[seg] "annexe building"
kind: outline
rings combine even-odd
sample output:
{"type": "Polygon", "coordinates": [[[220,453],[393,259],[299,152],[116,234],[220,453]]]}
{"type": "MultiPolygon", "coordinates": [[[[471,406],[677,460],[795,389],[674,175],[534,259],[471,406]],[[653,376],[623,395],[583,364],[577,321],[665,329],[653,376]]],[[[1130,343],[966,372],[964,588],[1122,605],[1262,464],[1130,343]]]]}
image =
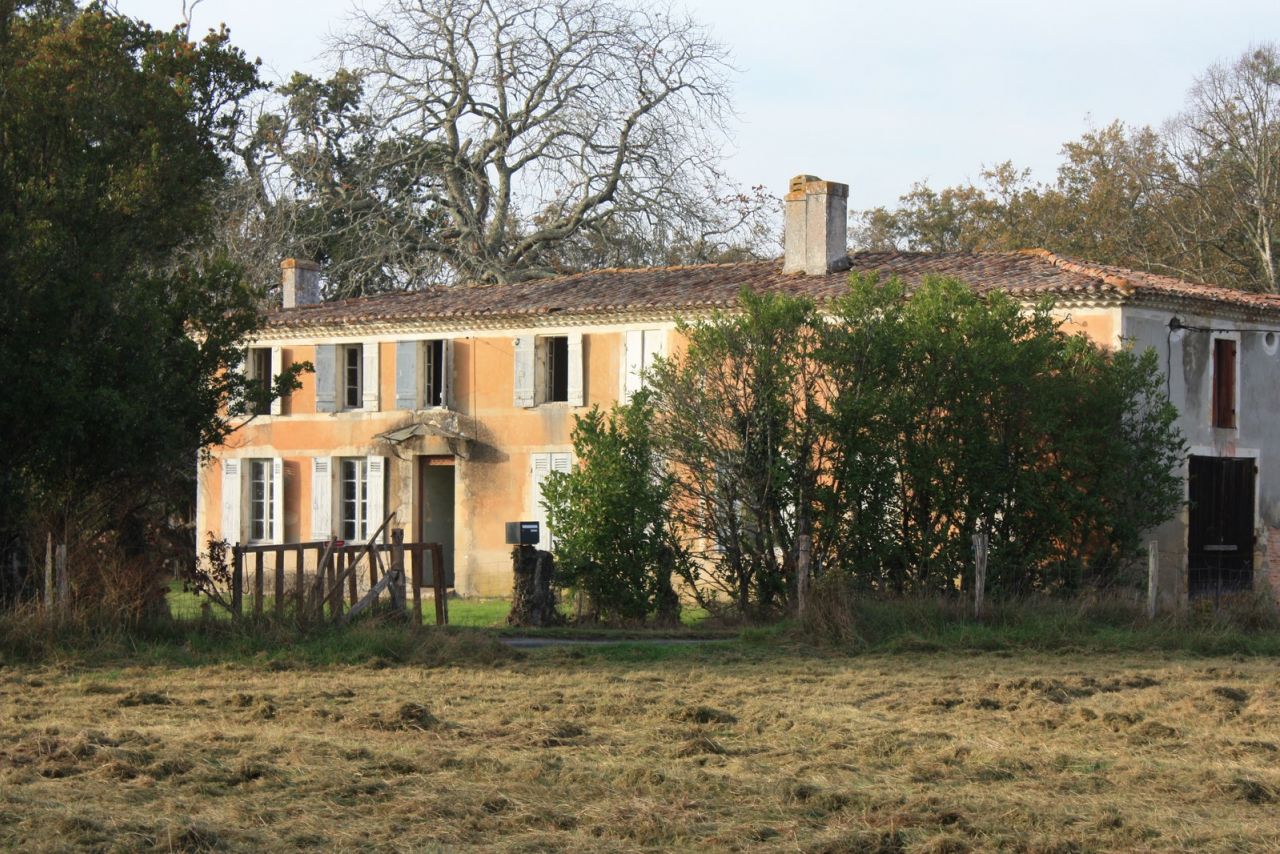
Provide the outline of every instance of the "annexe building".
{"type": "Polygon", "coordinates": [[[638,389],[645,366],[680,347],[675,323],[734,306],[741,288],[829,299],[845,291],[851,271],[901,277],[909,287],[931,273],[961,279],[979,291],[999,289],[1029,303],[1052,296],[1065,330],[1083,333],[1105,347],[1155,348],[1190,451],[1182,471],[1189,501],[1178,516],[1151,534],[1159,545],[1160,601],[1167,608],[1202,593],[1280,585],[1280,298],[1066,259],[1043,250],[1003,253],[846,252],[846,186],[798,175],[786,198],[785,258],[720,265],[600,270],[508,285],[468,285],[320,303],[318,266],[298,259],[283,262],[283,307],[270,313],[247,353],[246,370],[262,377],[304,360],[315,365],[300,389],[245,424],[200,467],[196,525],[201,539],[210,534],[234,543],[285,543],[330,539],[365,540],[392,511],[410,539],[441,542],[459,593],[485,595],[509,594],[511,571],[504,522],[544,518],[539,493],[546,473],[571,467],[573,417],[596,403],[606,408],[638,389]]]}

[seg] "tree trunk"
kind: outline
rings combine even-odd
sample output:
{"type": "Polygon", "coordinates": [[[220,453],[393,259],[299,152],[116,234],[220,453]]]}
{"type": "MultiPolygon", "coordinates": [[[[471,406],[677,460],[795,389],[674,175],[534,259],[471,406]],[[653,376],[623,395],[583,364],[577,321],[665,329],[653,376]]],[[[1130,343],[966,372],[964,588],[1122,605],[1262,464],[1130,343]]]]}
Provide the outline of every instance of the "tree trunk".
{"type": "Polygon", "coordinates": [[[552,587],[554,572],[554,560],[549,552],[539,551],[530,546],[517,546],[512,553],[514,574],[513,597],[511,610],[507,618],[507,623],[514,626],[537,627],[557,625],[563,622],[563,618],[557,609],[555,593],[552,587]]]}

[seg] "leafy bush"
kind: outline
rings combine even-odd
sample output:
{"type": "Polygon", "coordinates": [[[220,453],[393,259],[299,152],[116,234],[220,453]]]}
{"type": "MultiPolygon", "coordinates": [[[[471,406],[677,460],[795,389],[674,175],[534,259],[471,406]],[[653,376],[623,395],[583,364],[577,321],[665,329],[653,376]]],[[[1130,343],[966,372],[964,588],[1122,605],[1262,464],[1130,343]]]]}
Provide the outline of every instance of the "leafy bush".
{"type": "Polygon", "coordinates": [[[639,623],[654,614],[661,623],[678,623],[679,608],[670,577],[685,563],[682,550],[671,535],[666,516],[673,480],[655,453],[650,427],[653,412],[646,392],[641,391],[629,403],[604,414],[597,406],[577,420],[572,441],[581,467],[569,473],[552,472],[542,488],[550,528],[555,531],[554,551],[559,579],[587,599],[592,619],[639,623]]]}

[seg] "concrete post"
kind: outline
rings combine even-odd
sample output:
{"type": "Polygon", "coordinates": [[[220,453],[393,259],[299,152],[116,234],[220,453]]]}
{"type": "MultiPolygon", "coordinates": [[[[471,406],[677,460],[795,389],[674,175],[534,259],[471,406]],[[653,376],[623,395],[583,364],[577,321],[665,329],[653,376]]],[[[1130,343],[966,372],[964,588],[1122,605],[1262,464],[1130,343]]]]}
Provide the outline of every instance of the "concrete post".
{"type": "Polygon", "coordinates": [[[1158,610],[1159,580],[1159,560],[1158,541],[1149,541],[1148,550],[1148,580],[1147,613],[1149,619],[1154,619],[1158,610]]]}

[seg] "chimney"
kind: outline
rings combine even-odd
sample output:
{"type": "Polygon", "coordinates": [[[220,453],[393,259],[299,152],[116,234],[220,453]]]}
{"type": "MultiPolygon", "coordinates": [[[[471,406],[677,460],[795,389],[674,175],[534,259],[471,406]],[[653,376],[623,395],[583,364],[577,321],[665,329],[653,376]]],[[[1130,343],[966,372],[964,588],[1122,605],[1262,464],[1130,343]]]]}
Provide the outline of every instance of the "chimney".
{"type": "Polygon", "coordinates": [[[313,262],[294,258],[288,258],[281,262],[282,274],[282,307],[288,309],[305,305],[315,304],[321,302],[319,277],[321,266],[313,262]]]}
{"type": "Polygon", "coordinates": [[[785,198],[784,251],[783,273],[803,273],[807,275],[821,275],[848,268],[847,239],[847,185],[823,180],[811,175],[800,175],[791,179],[789,191],[785,198]]]}

